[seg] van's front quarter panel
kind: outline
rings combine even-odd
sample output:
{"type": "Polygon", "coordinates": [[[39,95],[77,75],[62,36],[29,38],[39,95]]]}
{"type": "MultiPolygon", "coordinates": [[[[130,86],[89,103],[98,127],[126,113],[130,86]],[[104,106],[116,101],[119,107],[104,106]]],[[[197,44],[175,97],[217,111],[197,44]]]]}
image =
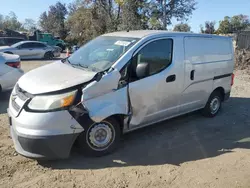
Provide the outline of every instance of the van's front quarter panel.
{"type": "Polygon", "coordinates": [[[123,86],[122,88],[118,88],[119,82],[121,76],[118,70],[114,68],[114,70],[110,72],[103,76],[101,80],[97,81],[94,81],[82,89],[82,94],[81,101],[88,111],[90,118],[95,122],[99,122],[110,116],[119,114],[128,115],[128,105],[127,86],[123,86]]]}

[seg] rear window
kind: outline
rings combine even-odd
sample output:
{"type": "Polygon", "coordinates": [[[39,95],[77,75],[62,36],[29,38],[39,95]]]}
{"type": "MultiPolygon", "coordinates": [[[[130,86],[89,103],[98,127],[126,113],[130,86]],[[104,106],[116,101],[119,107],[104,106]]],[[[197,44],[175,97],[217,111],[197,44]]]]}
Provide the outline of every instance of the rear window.
{"type": "Polygon", "coordinates": [[[201,63],[208,62],[223,61],[232,60],[233,56],[232,55],[232,41],[226,38],[217,38],[189,37],[185,37],[184,42],[185,40],[185,59],[190,61],[193,63],[201,63]]]}

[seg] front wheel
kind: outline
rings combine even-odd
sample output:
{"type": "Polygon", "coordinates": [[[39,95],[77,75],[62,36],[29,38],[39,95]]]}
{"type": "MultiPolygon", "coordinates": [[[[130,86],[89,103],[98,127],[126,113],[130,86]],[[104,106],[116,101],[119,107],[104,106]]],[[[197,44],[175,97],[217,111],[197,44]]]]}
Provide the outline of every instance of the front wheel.
{"type": "Polygon", "coordinates": [[[112,152],[118,147],[120,140],[121,132],[119,123],[117,122],[115,118],[110,117],[98,123],[94,123],[86,126],[84,131],[80,134],[77,141],[78,141],[78,145],[81,152],[86,155],[93,156],[103,156],[112,152]]]}
{"type": "Polygon", "coordinates": [[[205,107],[202,111],[203,115],[207,117],[213,117],[217,115],[221,107],[222,99],[221,93],[217,91],[214,91],[209,98],[205,107]]]}

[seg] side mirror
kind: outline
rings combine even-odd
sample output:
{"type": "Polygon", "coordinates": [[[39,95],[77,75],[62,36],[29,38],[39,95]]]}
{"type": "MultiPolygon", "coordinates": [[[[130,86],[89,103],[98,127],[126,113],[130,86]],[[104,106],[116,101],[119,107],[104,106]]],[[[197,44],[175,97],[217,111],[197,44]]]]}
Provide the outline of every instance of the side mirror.
{"type": "Polygon", "coordinates": [[[145,77],[149,75],[149,63],[145,62],[138,64],[136,68],[136,74],[139,79],[140,77],[140,79],[145,77]]]}

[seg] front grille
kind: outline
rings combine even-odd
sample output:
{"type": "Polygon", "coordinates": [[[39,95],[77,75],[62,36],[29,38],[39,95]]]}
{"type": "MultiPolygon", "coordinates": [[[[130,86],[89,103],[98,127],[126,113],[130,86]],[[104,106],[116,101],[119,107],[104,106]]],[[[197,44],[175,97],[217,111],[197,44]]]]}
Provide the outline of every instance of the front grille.
{"type": "Polygon", "coordinates": [[[32,97],[32,95],[20,88],[18,84],[17,84],[11,97],[11,103],[13,108],[18,112],[19,112],[24,105],[28,99],[32,97]]]}
{"type": "Polygon", "coordinates": [[[17,83],[15,90],[17,96],[23,101],[25,101],[30,97],[28,93],[19,87],[19,86],[17,83]]]}

